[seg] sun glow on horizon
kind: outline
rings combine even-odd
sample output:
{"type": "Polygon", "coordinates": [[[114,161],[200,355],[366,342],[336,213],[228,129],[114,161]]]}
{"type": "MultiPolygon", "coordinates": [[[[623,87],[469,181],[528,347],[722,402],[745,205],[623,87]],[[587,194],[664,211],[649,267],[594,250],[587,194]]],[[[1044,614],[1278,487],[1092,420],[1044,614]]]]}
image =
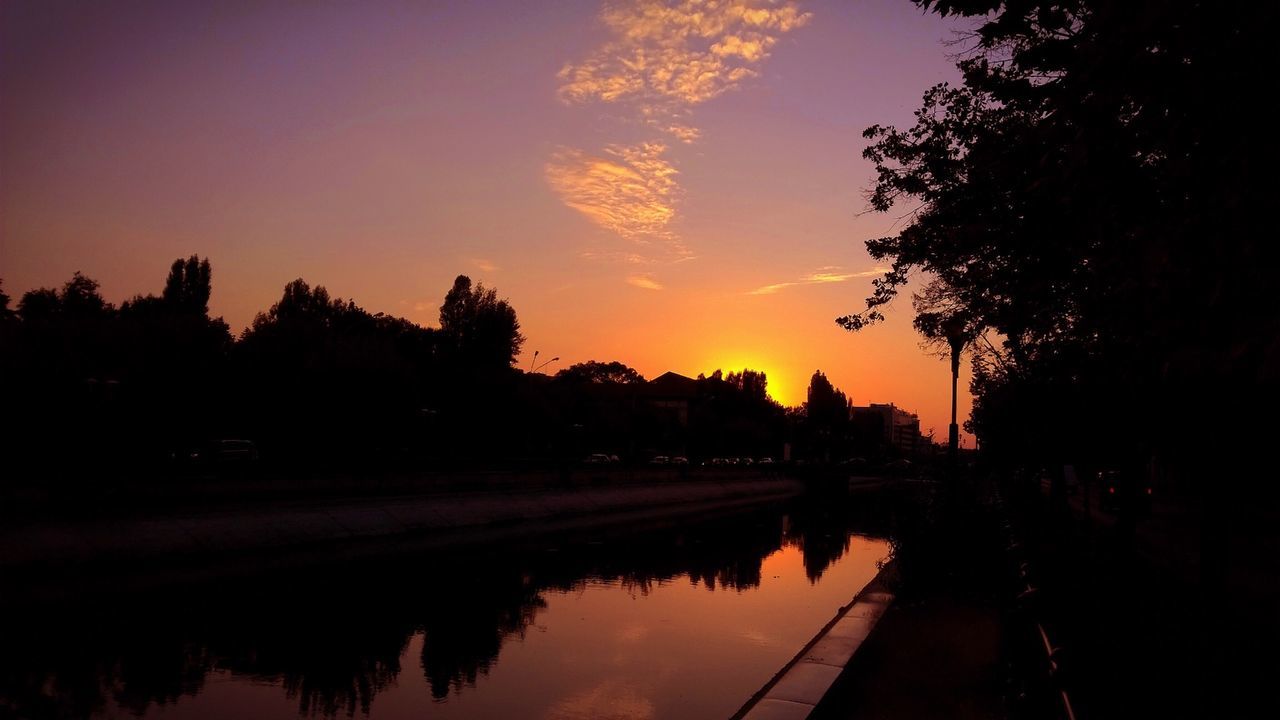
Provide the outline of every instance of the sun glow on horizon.
{"type": "Polygon", "coordinates": [[[803,401],[804,390],[793,387],[792,378],[786,373],[779,369],[779,363],[764,359],[757,355],[737,355],[724,362],[711,363],[709,369],[698,371],[709,375],[719,368],[726,376],[731,372],[740,373],[744,370],[751,370],[764,373],[767,381],[766,390],[768,396],[785,407],[791,407],[803,401]]]}
{"type": "MultiPolygon", "coordinates": [[[[951,405],[948,366],[919,348],[906,293],[882,325],[851,335],[831,321],[860,307],[881,267],[861,242],[894,231],[894,216],[860,213],[875,169],[859,155],[867,125],[909,123],[923,89],[960,78],[942,40],[961,25],[923,14],[900,0],[821,4],[806,0],[734,0],[719,3],[649,0],[539,5],[500,0],[440,14],[428,3],[381,14],[359,4],[227,14],[207,5],[132,4],[123,8],[69,2],[0,14],[1,143],[6,172],[0,174],[0,281],[15,304],[27,290],[60,286],[77,270],[100,282],[104,298],[116,304],[158,290],[172,259],[197,253],[213,262],[211,311],[238,332],[281,298],[281,288],[297,277],[362,306],[434,328],[444,295],[460,272],[495,289],[516,310],[527,343],[515,366],[528,371],[535,349],[544,374],[589,360],[622,362],[645,375],[762,371],[771,397],[785,406],[800,406],[816,369],[857,403],[893,402],[921,415],[922,425],[945,429],[951,405]]],[[[968,384],[961,380],[960,413],[968,413],[968,384]]]]}

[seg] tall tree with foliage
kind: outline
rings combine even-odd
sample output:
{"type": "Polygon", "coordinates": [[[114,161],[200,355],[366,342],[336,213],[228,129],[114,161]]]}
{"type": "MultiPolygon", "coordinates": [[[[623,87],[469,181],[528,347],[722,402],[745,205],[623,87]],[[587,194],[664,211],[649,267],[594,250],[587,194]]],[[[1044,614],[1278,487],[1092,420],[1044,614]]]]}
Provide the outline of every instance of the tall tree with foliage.
{"type": "Polygon", "coordinates": [[[372,449],[381,448],[380,458],[388,454],[388,448],[405,449],[422,440],[417,424],[427,393],[426,387],[436,371],[433,348],[436,332],[400,318],[367,312],[353,301],[331,296],[327,289],[298,279],[287,284],[278,303],[256,317],[235,348],[233,357],[238,391],[245,394],[244,405],[258,410],[248,414],[254,435],[298,455],[307,448],[309,461],[367,457],[372,449]]]}
{"type": "Polygon", "coordinates": [[[964,85],[929,88],[912,128],[869,127],[865,155],[878,169],[870,200],[874,210],[905,212],[909,220],[897,234],[866,242],[872,257],[892,263],[862,310],[837,320],[853,331],[883,319],[881,311],[919,270],[927,280],[914,297],[917,329],[940,342],[956,324],[974,351],[974,424],[986,448],[1052,454],[1088,451],[1107,456],[1118,436],[1129,446],[1177,445],[1185,427],[1175,410],[1199,382],[1275,383],[1280,323],[1265,287],[1275,266],[1275,249],[1256,228],[1254,208],[1265,206],[1263,174],[1275,166],[1265,147],[1239,126],[1252,111],[1270,28],[1261,5],[1224,7],[1187,0],[1120,2],[1093,0],[1017,1],[919,0],[917,5],[940,14],[981,18],[960,66],[964,85]],[[1107,406],[1125,407],[1124,413],[1098,411],[1107,406]]]}
{"type": "Polygon", "coordinates": [[[209,300],[211,293],[211,267],[208,259],[201,260],[197,255],[193,255],[185,260],[177,259],[172,264],[163,293],[163,299],[172,305],[194,312],[207,313],[209,300]]]}
{"type": "Polygon", "coordinates": [[[440,308],[440,328],[445,347],[458,367],[479,371],[508,368],[514,364],[524,341],[515,312],[506,300],[498,298],[496,289],[485,288],[483,284],[472,285],[470,278],[459,274],[440,308]]]}
{"type": "Polygon", "coordinates": [[[804,405],[806,418],[811,423],[828,428],[847,423],[850,411],[850,402],[844,392],[836,389],[822,371],[815,371],[811,379],[807,392],[807,399],[804,405]]]}
{"type": "Polygon", "coordinates": [[[60,289],[42,288],[26,292],[18,303],[17,314],[22,322],[21,345],[23,373],[49,378],[58,378],[58,382],[81,382],[87,379],[101,379],[116,374],[117,360],[113,336],[117,314],[116,308],[101,296],[99,282],[77,272],[60,289]]]}

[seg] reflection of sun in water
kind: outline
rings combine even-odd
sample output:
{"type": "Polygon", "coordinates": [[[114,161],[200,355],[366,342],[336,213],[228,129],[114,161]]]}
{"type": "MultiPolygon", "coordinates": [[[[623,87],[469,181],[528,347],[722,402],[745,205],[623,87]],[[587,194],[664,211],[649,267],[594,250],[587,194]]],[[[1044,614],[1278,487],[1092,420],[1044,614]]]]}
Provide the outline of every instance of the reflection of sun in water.
{"type": "Polygon", "coordinates": [[[650,631],[648,627],[638,624],[630,624],[620,629],[618,635],[618,639],[623,642],[632,643],[642,640],[649,635],[650,631]]]}

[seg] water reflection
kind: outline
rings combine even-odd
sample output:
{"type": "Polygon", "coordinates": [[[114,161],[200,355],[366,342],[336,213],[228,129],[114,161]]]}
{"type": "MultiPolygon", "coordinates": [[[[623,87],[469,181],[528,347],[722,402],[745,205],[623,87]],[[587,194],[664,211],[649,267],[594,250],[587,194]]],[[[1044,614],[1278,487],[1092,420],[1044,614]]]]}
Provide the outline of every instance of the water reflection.
{"type": "Polygon", "coordinates": [[[73,607],[26,611],[5,621],[0,659],[0,715],[43,718],[131,715],[154,717],[199,716],[197,697],[226,716],[297,714],[303,716],[369,715],[379,702],[377,716],[422,715],[428,693],[428,717],[524,717],[523,704],[544,697],[537,714],[548,718],[671,717],[663,695],[704,692],[710,697],[683,697],[679,705],[696,717],[704,711],[727,715],[778,668],[874,571],[874,560],[884,554],[884,543],[855,540],[851,533],[873,531],[866,516],[830,505],[787,509],[632,536],[564,539],[451,557],[394,557],[376,563],[342,564],[291,574],[110,601],[88,600],[73,607]],[[859,542],[866,556],[860,566],[842,570],[844,587],[819,588],[824,574],[859,542]],[[734,677],[693,679],[685,689],[680,663],[690,663],[734,677]],[[743,657],[724,657],[726,645],[698,639],[705,632],[733,637],[743,657]],[[422,672],[425,689],[401,670],[422,672]]]}

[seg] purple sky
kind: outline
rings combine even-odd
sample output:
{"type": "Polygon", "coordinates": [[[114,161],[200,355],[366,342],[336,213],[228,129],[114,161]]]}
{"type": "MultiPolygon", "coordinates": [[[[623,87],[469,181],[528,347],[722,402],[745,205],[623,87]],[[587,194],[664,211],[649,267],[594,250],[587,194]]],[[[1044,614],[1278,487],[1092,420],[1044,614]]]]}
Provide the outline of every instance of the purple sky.
{"type": "Polygon", "coordinates": [[[213,310],[238,330],[278,298],[285,283],[300,276],[365,306],[433,325],[442,296],[459,272],[496,287],[517,309],[532,350],[570,362],[619,359],[652,376],[669,369],[690,374],[746,364],[768,371],[775,398],[800,403],[809,374],[820,367],[858,403],[892,401],[921,413],[922,425],[946,436],[947,366],[921,350],[910,328],[910,303],[898,303],[886,325],[852,336],[831,320],[861,306],[875,268],[861,241],[891,232],[894,217],[860,214],[873,173],[860,154],[866,125],[907,123],[928,85],[957,78],[945,43],[957,28],[903,0],[856,2],[483,2],[18,2],[0,4],[0,275],[10,295],[62,283],[77,269],[97,279],[112,302],[159,289],[171,259],[193,253],[210,256],[214,266],[213,310]]]}

